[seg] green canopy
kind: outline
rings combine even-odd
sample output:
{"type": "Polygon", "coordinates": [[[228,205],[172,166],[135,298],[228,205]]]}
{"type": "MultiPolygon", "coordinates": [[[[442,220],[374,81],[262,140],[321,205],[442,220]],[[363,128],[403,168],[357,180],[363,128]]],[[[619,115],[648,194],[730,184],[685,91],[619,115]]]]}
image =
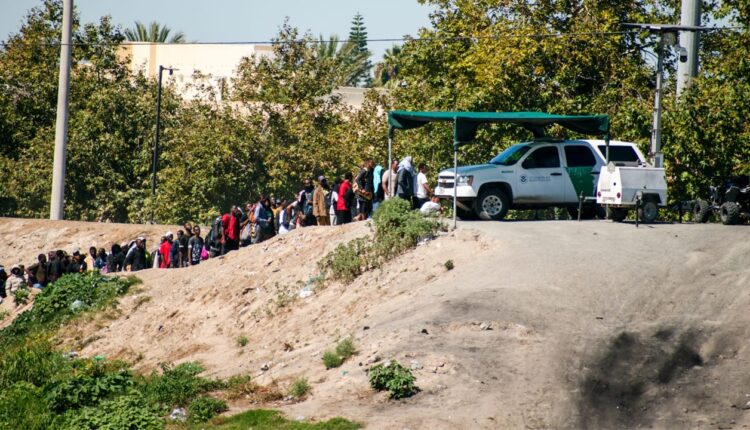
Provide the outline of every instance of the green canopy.
{"type": "Polygon", "coordinates": [[[389,132],[391,136],[394,129],[410,129],[420,127],[430,122],[454,122],[454,149],[475,139],[478,126],[484,123],[515,123],[525,128],[533,133],[535,137],[545,137],[544,128],[550,125],[557,124],[575,132],[588,135],[609,135],[609,115],[578,115],[572,116],[551,114],[540,112],[426,112],[392,111],[388,113],[389,132]]]}

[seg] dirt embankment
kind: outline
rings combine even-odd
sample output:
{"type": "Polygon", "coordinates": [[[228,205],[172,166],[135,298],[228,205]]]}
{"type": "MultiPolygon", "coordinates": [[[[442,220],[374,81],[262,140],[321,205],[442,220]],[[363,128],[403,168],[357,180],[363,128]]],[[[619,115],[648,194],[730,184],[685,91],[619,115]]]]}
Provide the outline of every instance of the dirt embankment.
{"type": "MultiPolygon", "coordinates": [[[[140,291],[121,300],[119,311],[70,327],[62,334],[64,346],[81,348],[82,354],[125,358],[143,370],[153,369],[159,362],[199,360],[217,377],[250,372],[259,383],[286,382],[304,375],[314,388],[306,402],[281,406],[291,417],[322,418],[340,415],[366,423],[369,428],[718,428],[742,428],[750,425],[750,375],[748,371],[750,324],[750,228],[700,225],[659,225],[636,227],[627,224],[552,222],[463,223],[456,232],[446,234],[347,285],[329,283],[309,298],[299,298],[299,290],[313,283],[318,259],[340,242],[369,233],[364,223],[337,228],[307,228],[187,269],[142,271],[140,291]],[[365,369],[372,363],[394,358],[413,368],[421,393],[397,403],[369,390],[365,369]],[[338,369],[324,370],[321,353],[350,334],[360,352],[338,369]],[[443,263],[450,258],[456,267],[448,272],[443,263]],[[246,336],[250,342],[242,348],[236,340],[246,336]]],[[[19,220],[0,220],[15,249],[0,257],[6,266],[10,252],[33,257],[43,245],[26,252],[32,238],[47,239],[57,247],[85,246],[98,235],[112,231],[112,225],[19,220]],[[8,232],[23,221],[24,236],[8,232]]],[[[122,234],[163,233],[164,227],[122,226],[122,234]]]]}

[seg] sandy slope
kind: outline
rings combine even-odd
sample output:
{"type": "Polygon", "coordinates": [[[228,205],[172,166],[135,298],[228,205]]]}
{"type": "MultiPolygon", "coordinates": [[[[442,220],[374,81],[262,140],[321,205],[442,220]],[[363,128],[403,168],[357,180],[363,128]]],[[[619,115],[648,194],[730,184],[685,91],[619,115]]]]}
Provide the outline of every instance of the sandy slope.
{"type": "MultiPolygon", "coordinates": [[[[308,228],[188,269],[141,271],[142,291],[121,300],[120,311],[68,329],[63,335],[65,347],[81,347],[84,354],[126,358],[145,371],[164,361],[200,360],[212,375],[223,376],[249,372],[262,384],[277,380],[282,386],[300,375],[311,379],[313,394],[303,403],[279,406],[292,417],[320,418],[341,415],[364,422],[371,428],[742,428],[750,425],[750,383],[748,339],[750,330],[750,228],[713,225],[659,225],[640,227],[602,222],[554,222],[463,223],[455,233],[446,234],[347,286],[331,283],[310,298],[291,300],[316,271],[317,260],[341,241],[368,234],[365,224],[336,228],[308,228]],[[397,403],[369,390],[365,369],[376,359],[414,363],[420,394],[397,403]],[[319,356],[347,334],[353,336],[360,353],[338,369],[325,371],[319,356]],[[247,336],[250,342],[244,348],[237,346],[236,337],[247,336]],[[451,258],[456,268],[447,272],[442,263],[451,258]]],[[[65,238],[80,246],[113,226],[98,224],[23,221],[26,238],[45,238],[63,247],[65,238]]],[[[123,235],[149,230],[143,226],[116,226],[123,235]]],[[[9,232],[20,220],[0,220],[7,244],[9,232]]],[[[25,255],[23,244],[13,252],[25,255]]],[[[165,228],[152,227],[157,235],[165,228]]]]}

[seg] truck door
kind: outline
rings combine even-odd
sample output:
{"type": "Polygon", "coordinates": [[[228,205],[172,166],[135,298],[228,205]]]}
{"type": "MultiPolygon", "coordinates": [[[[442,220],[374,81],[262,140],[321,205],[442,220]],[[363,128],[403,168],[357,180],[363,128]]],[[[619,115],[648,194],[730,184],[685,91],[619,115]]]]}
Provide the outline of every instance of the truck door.
{"type": "Polygon", "coordinates": [[[563,146],[566,164],[565,170],[569,179],[564,186],[566,202],[577,202],[579,196],[583,191],[584,197],[594,197],[594,191],[601,165],[597,160],[594,154],[589,146],[581,144],[567,144],[563,146]]]}
{"type": "Polygon", "coordinates": [[[544,204],[561,202],[564,197],[563,184],[566,179],[561,166],[558,146],[541,146],[532,150],[521,163],[520,168],[517,169],[517,190],[514,190],[514,203],[533,204],[544,204]]]}

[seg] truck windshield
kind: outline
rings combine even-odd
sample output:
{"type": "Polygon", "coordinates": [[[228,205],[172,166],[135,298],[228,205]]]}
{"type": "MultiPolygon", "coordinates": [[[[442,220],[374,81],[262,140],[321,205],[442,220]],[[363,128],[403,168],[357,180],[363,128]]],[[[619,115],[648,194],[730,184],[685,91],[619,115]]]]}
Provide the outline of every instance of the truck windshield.
{"type": "Polygon", "coordinates": [[[513,165],[532,147],[526,144],[516,144],[511,146],[495,157],[488,163],[492,164],[508,166],[513,165]]]}

